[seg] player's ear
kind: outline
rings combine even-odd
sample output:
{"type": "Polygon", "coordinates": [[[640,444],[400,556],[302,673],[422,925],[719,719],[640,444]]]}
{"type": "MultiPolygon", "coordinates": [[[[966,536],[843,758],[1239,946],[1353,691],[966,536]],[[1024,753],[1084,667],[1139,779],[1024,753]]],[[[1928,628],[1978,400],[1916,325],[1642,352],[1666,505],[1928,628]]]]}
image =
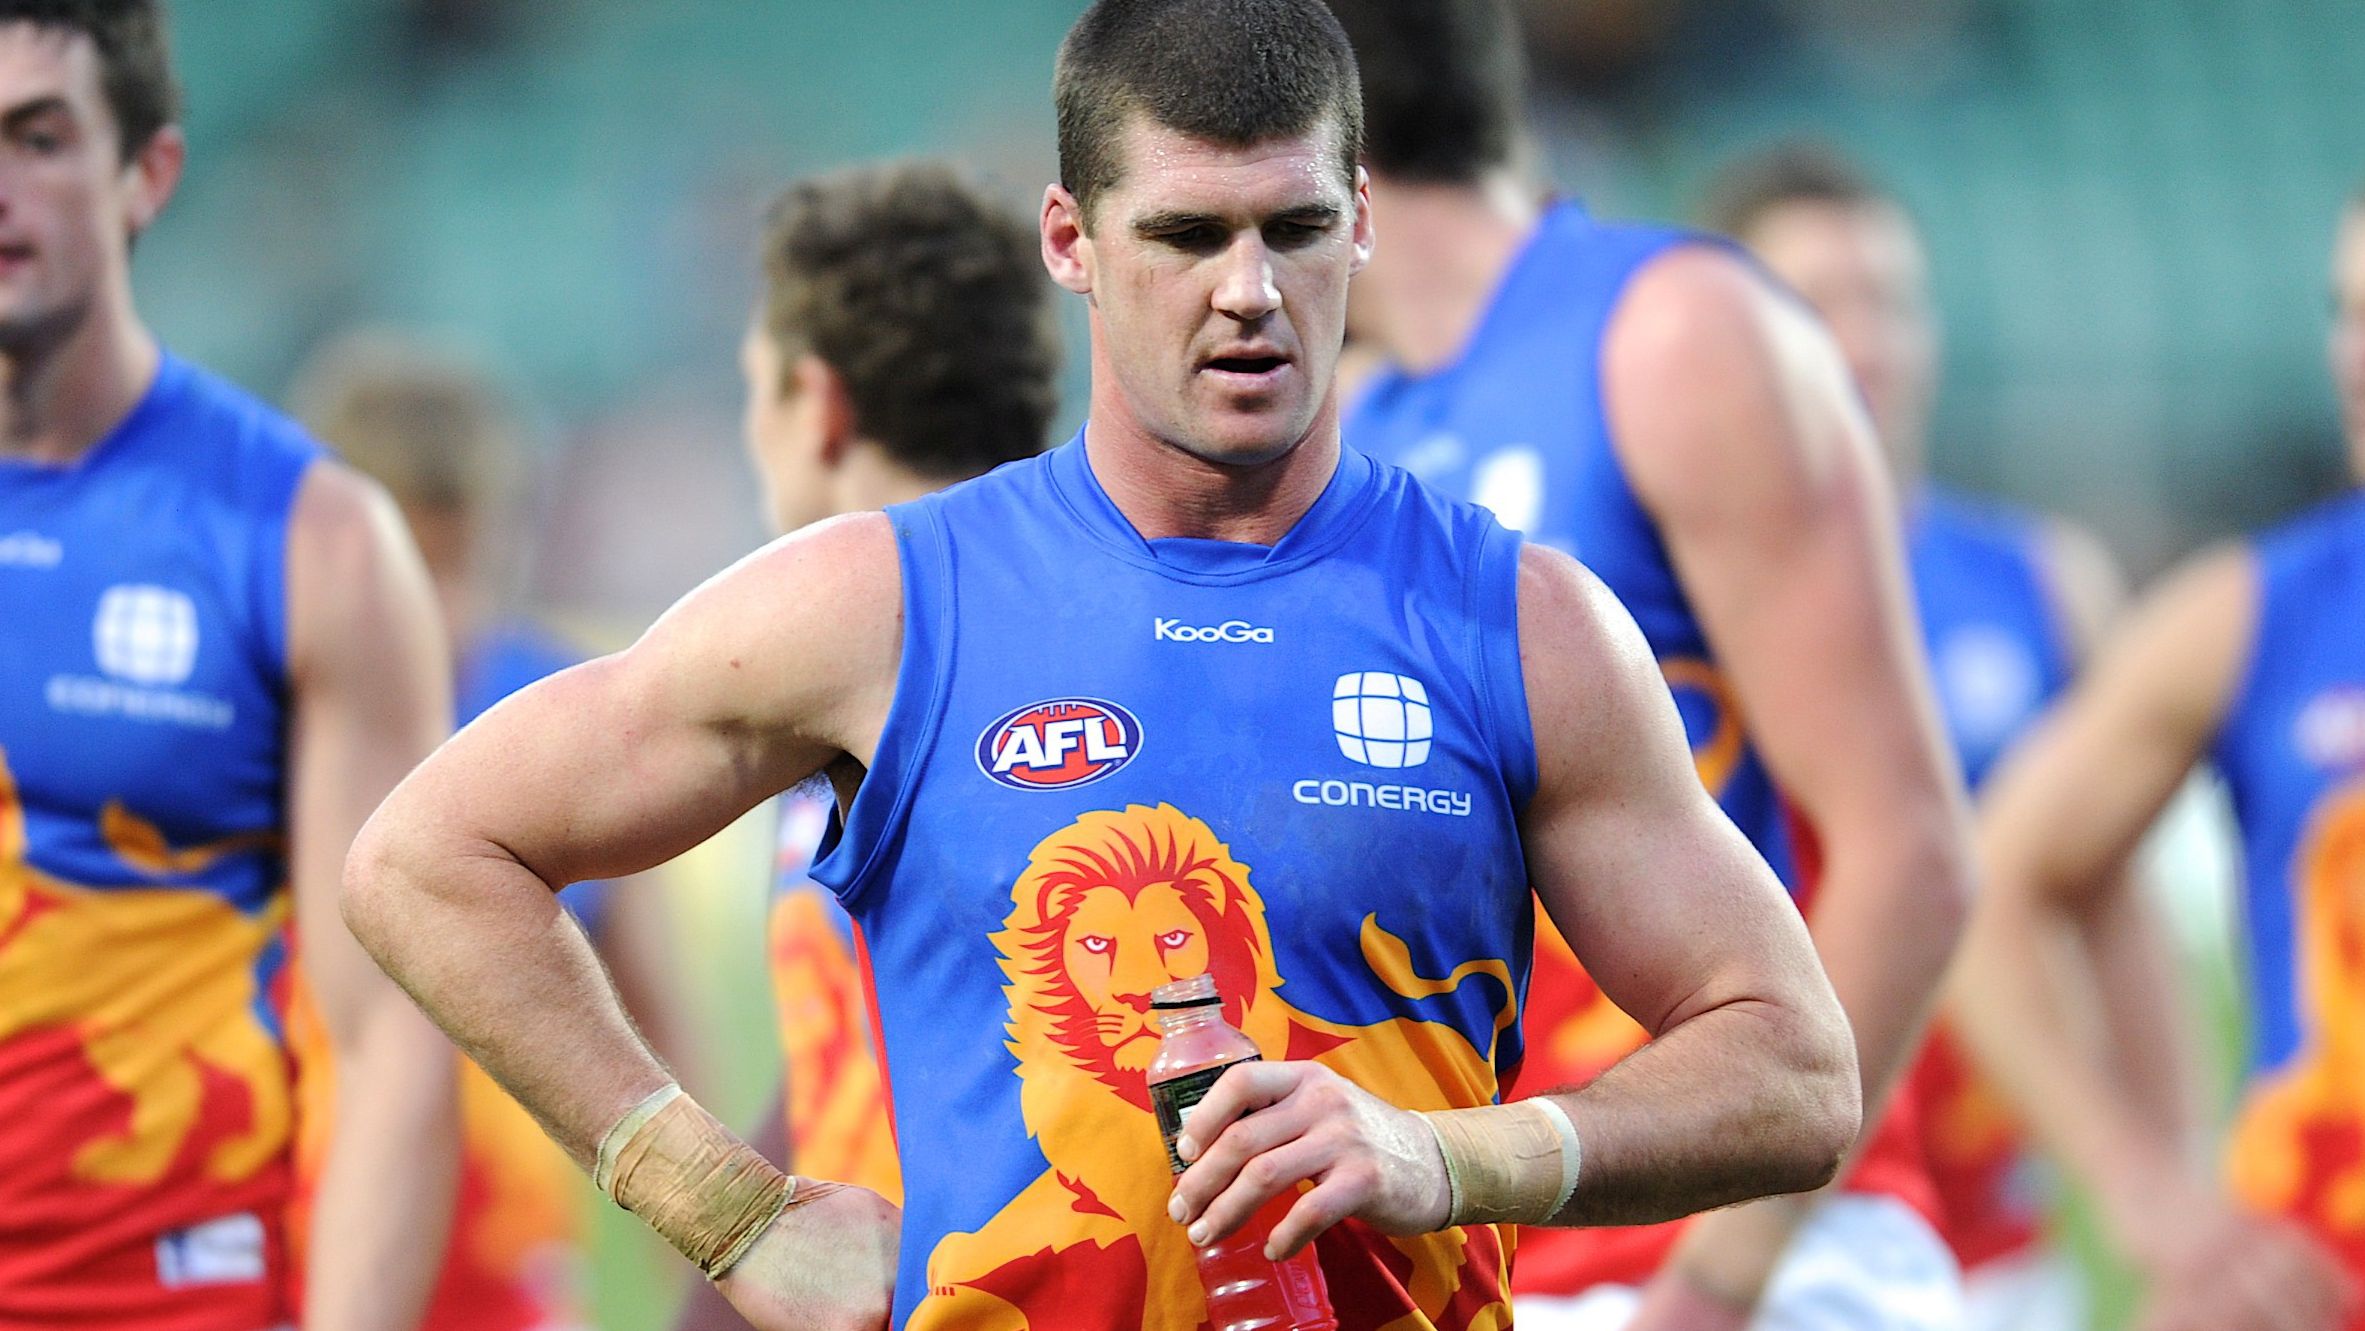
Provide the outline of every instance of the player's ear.
{"type": "Polygon", "coordinates": [[[1067,189],[1056,183],[1047,187],[1040,217],[1040,231],[1042,255],[1047,271],[1060,287],[1080,295],[1091,295],[1093,287],[1091,268],[1091,241],[1085,230],[1083,209],[1067,189]]]}
{"type": "Polygon", "coordinates": [[[843,460],[858,436],[859,425],[849,391],[841,374],[822,358],[808,351],[799,356],[792,370],[796,394],[812,413],[821,463],[827,467],[835,467],[843,460]]]}
{"type": "Polygon", "coordinates": [[[1367,169],[1358,164],[1355,173],[1354,189],[1353,244],[1354,253],[1351,272],[1360,273],[1373,257],[1376,243],[1376,233],[1370,193],[1370,178],[1367,169]]]}
{"type": "Polygon", "coordinates": [[[136,237],[144,232],[158,217],[176,189],[186,162],[187,144],[182,129],[169,124],[158,129],[124,167],[127,189],[126,218],[131,236],[136,237]]]}

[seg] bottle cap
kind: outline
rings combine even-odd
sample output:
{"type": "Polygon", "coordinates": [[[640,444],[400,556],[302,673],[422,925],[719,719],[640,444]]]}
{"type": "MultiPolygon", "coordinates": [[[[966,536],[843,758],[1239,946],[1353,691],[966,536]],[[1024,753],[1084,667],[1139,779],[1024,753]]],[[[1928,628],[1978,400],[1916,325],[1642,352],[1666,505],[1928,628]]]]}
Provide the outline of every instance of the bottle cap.
{"type": "Polygon", "coordinates": [[[1150,994],[1152,1010],[1171,1010],[1220,1005],[1220,1000],[1211,975],[1202,974],[1155,987],[1150,994]]]}

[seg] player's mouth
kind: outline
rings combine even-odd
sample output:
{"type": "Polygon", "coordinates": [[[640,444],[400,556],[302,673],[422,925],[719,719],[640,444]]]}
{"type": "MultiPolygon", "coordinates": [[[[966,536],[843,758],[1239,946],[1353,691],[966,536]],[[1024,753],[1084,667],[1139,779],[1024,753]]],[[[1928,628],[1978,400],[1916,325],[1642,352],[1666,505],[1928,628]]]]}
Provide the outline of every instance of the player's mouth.
{"type": "Polygon", "coordinates": [[[1279,382],[1292,365],[1290,358],[1275,351],[1261,348],[1253,348],[1214,357],[1202,363],[1201,372],[1225,387],[1252,391],[1268,388],[1279,382]]]}
{"type": "Polygon", "coordinates": [[[35,246],[25,242],[0,242],[0,276],[12,275],[30,265],[37,253],[35,246]]]}

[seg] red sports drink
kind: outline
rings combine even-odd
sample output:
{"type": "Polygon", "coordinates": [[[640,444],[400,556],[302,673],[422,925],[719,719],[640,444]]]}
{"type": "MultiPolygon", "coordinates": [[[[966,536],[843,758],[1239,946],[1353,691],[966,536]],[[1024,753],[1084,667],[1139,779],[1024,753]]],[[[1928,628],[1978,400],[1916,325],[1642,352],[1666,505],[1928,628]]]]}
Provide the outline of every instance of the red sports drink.
{"type": "MultiPolygon", "coordinates": [[[[1198,1267],[1207,1298],[1209,1331],[1335,1331],[1337,1324],[1312,1245],[1283,1262],[1266,1259],[1263,1250],[1273,1228],[1287,1213],[1299,1195],[1291,1189],[1267,1204],[1240,1230],[1216,1244],[1198,1249],[1198,1267]]],[[[1254,1042],[1224,1020],[1212,976],[1202,975],[1154,988],[1151,1005],[1165,1034],[1145,1074],[1172,1170],[1179,1175],[1186,1168],[1174,1147],[1190,1113],[1228,1067],[1262,1058],[1254,1042]]]]}

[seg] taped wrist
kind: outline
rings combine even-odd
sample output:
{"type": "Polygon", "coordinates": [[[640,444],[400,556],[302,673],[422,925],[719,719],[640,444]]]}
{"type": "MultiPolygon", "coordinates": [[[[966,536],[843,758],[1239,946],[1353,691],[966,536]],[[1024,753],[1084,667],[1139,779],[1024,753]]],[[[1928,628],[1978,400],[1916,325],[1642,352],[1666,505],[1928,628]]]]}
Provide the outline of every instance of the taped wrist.
{"type": "Polygon", "coordinates": [[[1449,1191],[1448,1226],[1507,1223],[1539,1225],[1551,1221],[1574,1193],[1582,1166],[1582,1147],[1572,1123],[1558,1104],[1541,1097],[1512,1104],[1469,1109],[1425,1112],[1421,1116],[1436,1137],[1444,1161],[1449,1191]]]}
{"type": "Polygon", "coordinates": [[[735,1136],[677,1086],[670,1084],[635,1106],[602,1138],[593,1172],[594,1182],[622,1208],[640,1217],[712,1279],[720,1279],[789,1205],[814,1200],[831,1190],[826,1184],[802,1187],[735,1136]]]}

